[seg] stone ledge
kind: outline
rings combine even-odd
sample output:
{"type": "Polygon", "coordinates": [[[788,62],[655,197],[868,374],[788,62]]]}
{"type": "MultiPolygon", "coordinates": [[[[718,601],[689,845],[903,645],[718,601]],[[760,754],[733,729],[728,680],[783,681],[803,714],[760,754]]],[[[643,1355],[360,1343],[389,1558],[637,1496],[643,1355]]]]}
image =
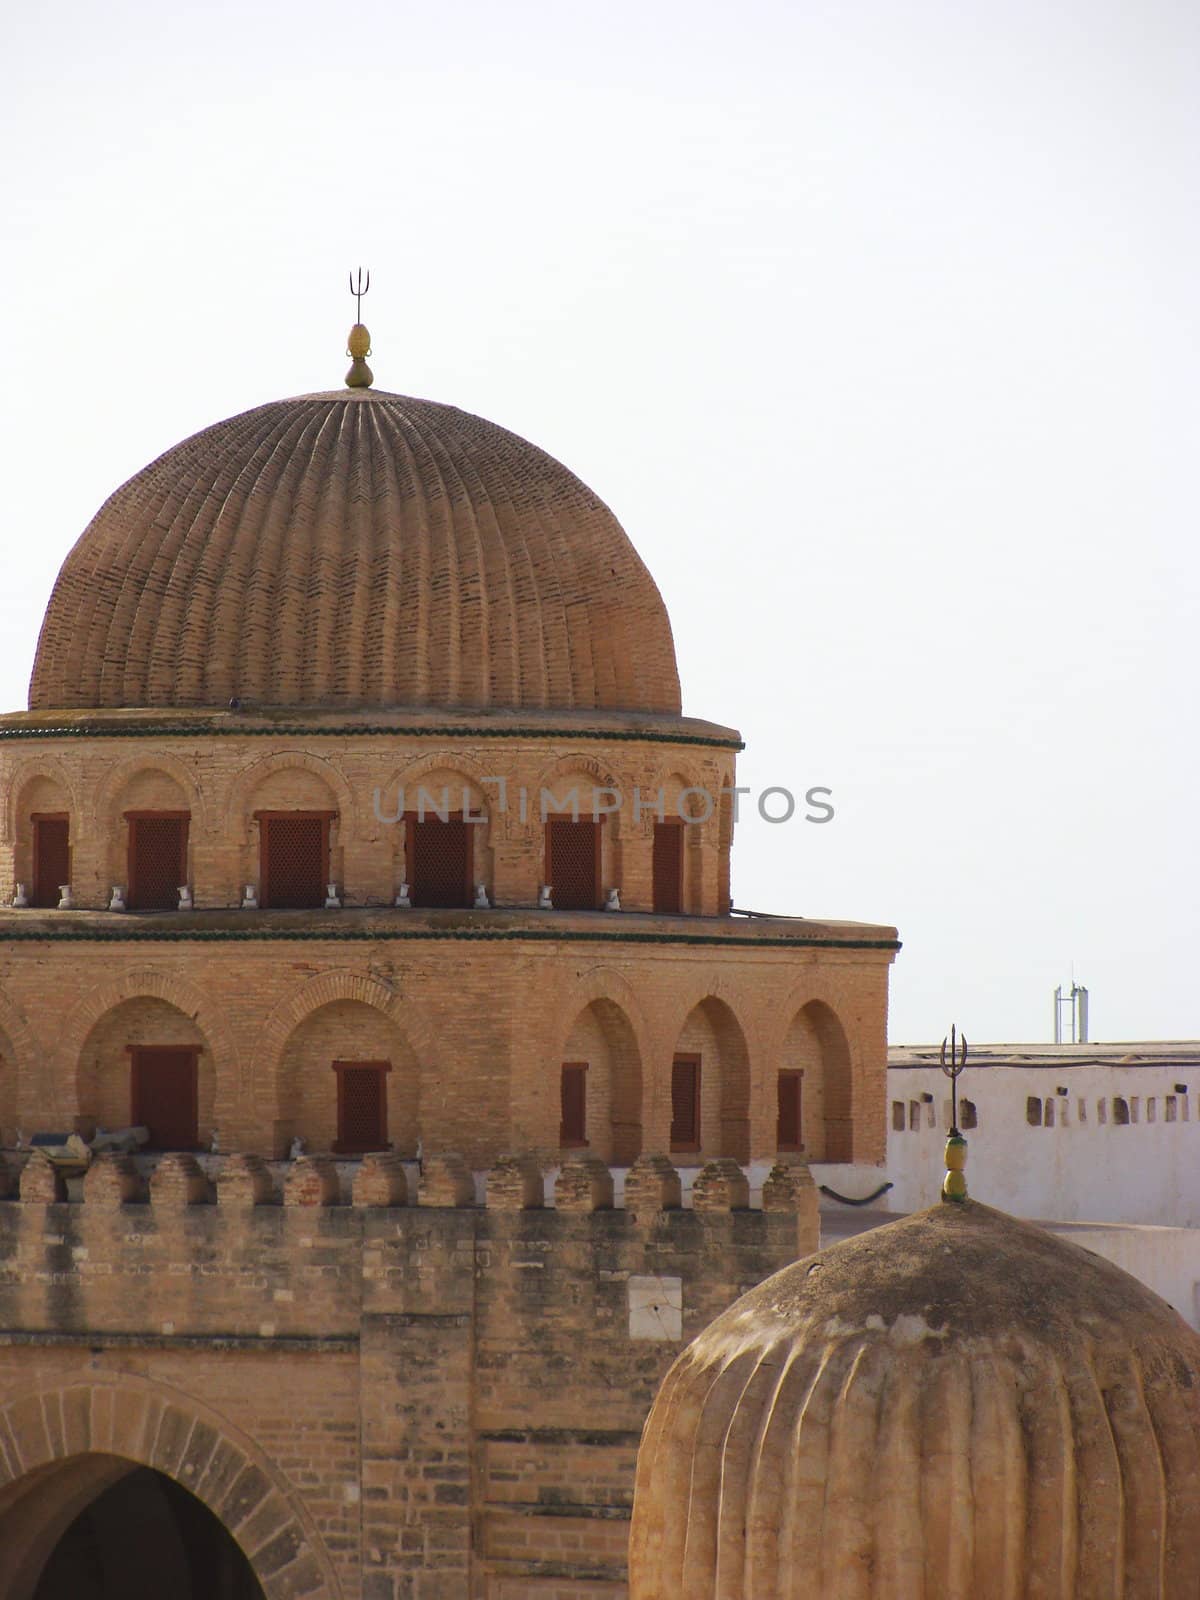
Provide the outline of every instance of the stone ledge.
{"type": "Polygon", "coordinates": [[[49,1330],[0,1330],[0,1348],[25,1346],[82,1348],[93,1351],[129,1348],[280,1351],[331,1353],[357,1353],[360,1342],[359,1335],[322,1335],[164,1334],[129,1332],[91,1332],[79,1334],[49,1330]]]}

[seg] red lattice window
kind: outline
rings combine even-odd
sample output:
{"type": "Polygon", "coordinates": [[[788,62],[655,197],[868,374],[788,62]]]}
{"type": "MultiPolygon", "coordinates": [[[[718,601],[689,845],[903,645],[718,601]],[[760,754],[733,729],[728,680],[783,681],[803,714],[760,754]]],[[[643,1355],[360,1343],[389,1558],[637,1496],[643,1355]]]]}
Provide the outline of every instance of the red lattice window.
{"type": "Polygon", "coordinates": [[[386,1076],[390,1069],[390,1062],[334,1062],[333,1067],[337,1080],[337,1138],[333,1147],[336,1153],[357,1154],[388,1148],[387,1127],[386,1076]]]}
{"type": "Polygon", "coordinates": [[[190,1150],[198,1146],[197,1060],[200,1047],[180,1046],[128,1046],[131,1057],[131,1111],[133,1124],[149,1128],[149,1147],[156,1150],[190,1150]]]}
{"type": "Polygon", "coordinates": [[[69,821],[66,815],[54,814],[36,814],[32,817],[33,837],[33,878],[31,904],[37,907],[55,907],[59,903],[61,886],[70,883],[69,821]]]}
{"type": "Polygon", "coordinates": [[[329,876],[329,838],[332,813],[264,812],[257,815],[260,825],[260,905],[274,909],[323,907],[329,876]]]}
{"type": "Polygon", "coordinates": [[[654,824],[652,865],[653,869],[653,908],[655,912],[677,914],[681,912],[683,899],[684,824],[680,821],[659,822],[654,824]]]}
{"type": "Polygon", "coordinates": [[[676,1055],[673,1060],[671,1087],[672,1115],[670,1142],[671,1150],[697,1150],[700,1145],[700,1101],[701,1061],[699,1055],[676,1055]]]}
{"type": "Polygon", "coordinates": [[[406,867],[412,904],[418,907],[464,907],[473,904],[471,825],[458,814],[451,815],[444,821],[435,816],[412,813],[406,817],[406,867]]]}
{"type": "Polygon", "coordinates": [[[553,904],[556,909],[599,909],[601,827],[596,820],[554,819],[547,820],[546,871],[553,904]]]}
{"type": "Polygon", "coordinates": [[[565,1148],[586,1146],[587,1142],[586,1123],[586,1085],[587,1063],[571,1062],[562,1064],[560,1092],[561,1108],[560,1135],[560,1146],[565,1148]]]}
{"type": "Polygon", "coordinates": [[[799,1151],[803,1148],[802,1137],[802,1072],[798,1070],[786,1070],[779,1073],[778,1084],[777,1149],[781,1151],[799,1151]]]}
{"type": "Polygon", "coordinates": [[[127,903],[130,909],[151,910],[174,909],[178,907],[180,885],[187,883],[187,842],[189,814],[185,812],[130,812],[125,814],[129,829],[128,850],[128,882],[127,903]]]}

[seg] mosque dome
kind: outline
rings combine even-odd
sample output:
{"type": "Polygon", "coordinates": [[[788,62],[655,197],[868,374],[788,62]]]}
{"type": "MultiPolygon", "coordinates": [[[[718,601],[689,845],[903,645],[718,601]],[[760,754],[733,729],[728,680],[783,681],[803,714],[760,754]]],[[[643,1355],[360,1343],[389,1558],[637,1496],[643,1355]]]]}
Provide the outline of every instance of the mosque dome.
{"type": "Polygon", "coordinates": [[[71,551],[58,576],[43,624],[30,686],[30,709],[246,705],[330,708],[413,706],[679,713],[680,691],[668,615],[654,581],[609,508],[559,462],[511,432],[451,406],[360,387],[269,403],[209,427],[166,452],[111,495],[71,551]]]}
{"type": "Polygon", "coordinates": [[[802,1594],[829,1600],[961,1600],[965,1596],[1039,1596],[1043,1600],[1195,1596],[1200,1589],[1200,1339],[1166,1303],[1110,1262],[969,1199],[939,1206],[834,1246],[782,1270],[739,1299],[683,1352],[665,1379],[645,1427],[638,1463],[630,1558],[631,1600],[782,1599],[802,1594]]]}

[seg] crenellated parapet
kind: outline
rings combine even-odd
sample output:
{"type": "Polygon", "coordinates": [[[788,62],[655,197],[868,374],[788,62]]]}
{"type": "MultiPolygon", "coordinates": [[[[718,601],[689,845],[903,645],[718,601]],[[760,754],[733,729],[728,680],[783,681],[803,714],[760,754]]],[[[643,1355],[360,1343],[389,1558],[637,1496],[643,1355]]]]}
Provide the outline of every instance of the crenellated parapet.
{"type": "MultiPolygon", "coordinates": [[[[137,1202],[143,1198],[144,1188],[142,1179],[132,1159],[127,1155],[106,1151],[92,1162],[83,1180],[83,1197],[86,1204],[97,1209],[112,1210],[137,1202]]],[[[163,1196],[160,1185],[156,1197],[161,1205],[163,1196]]]]}
{"type": "Polygon", "coordinates": [[[634,1217],[648,1217],[660,1212],[679,1208],[682,1203],[682,1188],[679,1174],[667,1157],[660,1155],[643,1155],[636,1160],[627,1172],[624,1194],[626,1210],[634,1217]]]}
{"type": "Polygon", "coordinates": [[[527,1151],[503,1155],[480,1177],[457,1152],[439,1150],[417,1164],[385,1151],[349,1163],[319,1152],[274,1165],[253,1154],[96,1157],[84,1175],[66,1177],[39,1151],[25,1157],[17,1197],[0,1202],[0,1372],[6,1341],[65,1371],[78,1361],[199,1370],[212,1358],[265,1408],[274,1401],[260,1381],[265,1357],[298,1394],[309,1383],[372,1457],[372,1498],[363,1500],[363,1537],[371,1549],[389,1549],[396,1571],[422,1570],[410,1528],[437,1528],[520,1594],[548,1569],[599,1596],[621,1592],[636,1441],[657,1385],[679,1349],[744,1289],[817,1246],[816,1189],[802,1160],[778,1166],[767,1179],[761,1207],[750,1208],[747,1175],[729,1158],[708,1162],[685,1195],[680,1174],[665,1154],[647,1154],[622,1173],[585,1150],[548,1169],[527,1151]],[[387,1397],[356,1412],[356,1395],[387,1397]],[[400,1526],[410,1530],[410,1547],[396,1544],[400,1526]],[[470,1462],[477,1491],[463,1488],[470,1462]]]}
{"type": "Polygon", "coordinates": [[[501,1156],[488,1173],[486,1184],[486,1203],[489,1208],[502,1211],[541,1210],[545,1202],[545,1185],[541,1166],[533,1155],[506,1154],[501,1156]]]}
{"type": "Polygon", "coordinates": [[[81,1202],[97,1211],[141,1205],[167,1210],[215,1205],[227,1213],[273,1207],[384,1209],[420,1207],[433,1210],[542,1211],[573,1213],[624,1212],[632,1224],[687,1209],[700,1213],[751,1212],[805,1216],[816,1226],[817,1192],[807,1162],[795,1155],[775,1163],[762,1187],[761,1207],[751,1208],[748,1176],[732,1158],[718,1158],[702,1166],[692,1182],[687,1206],[680,1173],[665,1154],[644,1154],[626,1170],[619,1200],[612,1167],[584,1150],[549,1168],[532,1152],[509,1153],[497,1159],[479,1185],[460,1153],[438,1151],[415,1163],[392,1151],[372,1152],[349,1164],[325,1153],[304,1154],[287,1163],[269,1163],[257,1154],[237,1152],[202,1161],[188,1152],[168,1152],[147,1162],[111,1150],[95,1155],[80,1178],[36,1149],[25,1156],[19,1170],[0,1159],[0,1200],[13,1199],[30,1206],[81,1202]],[[414,1166],[420,1172],[415,1184],[409,1174],[414,1166]]]}
{"type": "Polygon", "coordinates": [[[221,1207],[238,1208],[261,1206],[277,1203],[278,1197],[269,1167],[263,1157],[253,1154],[231,1154],[223,1160],[217,1182],[217,1202],[221,1207]]]}
{"type": "Polygon", "coordinates": [[[473,1177],[461,1155],[449,1152],[429,1156],[423,1161],[418,1191],[418,1204],[423,1207],[456,1208],[472,1205],[475,1200],[475,1189],[473,1177]]]}
{"type": "Polygon", "coordinates": [[[566,1212],[589,1212],[611,1210],[614,1204],[614,1184],[611,1170],[600,1158],[584,1153],[575,1153],[562,1164],[554,1188],[554,1205],[556,1210],[566,1212]]]}
{"type": "Polygon", "coordinates": [[[352,1203],[357,1207],[387,1208],[407,1205],[409,1201],[409,1187],[403,1159],[393,1152],[376,1152],[365,1156],[353,1180],[352,1203]]]}
{"type": "Polygon", "coordinates": [[[49,1159],[39,1151],[34,1150],[21,1170],[19,1181],[19,1198],[23,1204],[44,1206],[66,1200],[66,1185],[63,1176],[49,1159]]]}
{"type": "Polygon", "coordinates": [[[206,1175],[193,1155],[185,1152],[172,1152],[164,1155],[156,1165],[149,1184],[151,1202],[157,1209],[175,1211],[208,1204],[213,1200],[212,1187],[206,1175]]]}
{"type": "Polygon", "coordinates": [[[744,1210],[749,1208],[749,1186],[747,1178],[739,1165],[730,1158],[720,1158],[707,1164],[697,1176],[692,1189],[692,1205],[694,1210],[704,1212],[744,1210]]]}

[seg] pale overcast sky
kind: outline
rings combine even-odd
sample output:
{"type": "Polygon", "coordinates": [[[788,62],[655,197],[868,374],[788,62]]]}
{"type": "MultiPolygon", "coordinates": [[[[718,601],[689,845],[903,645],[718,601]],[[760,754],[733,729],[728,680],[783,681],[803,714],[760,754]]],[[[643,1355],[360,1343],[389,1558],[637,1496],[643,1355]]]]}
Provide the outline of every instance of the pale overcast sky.
{"type": "Polygon", "coordinates": [[[3,587],[0,596],[0,705],[22,708],[41,614],[60,560],[110,490],[183,435],[267,399],[341,384],[352,264],[368,263],[376,385],[463,405],[524,434],[567,462],[612,505],[657,578],[673,619],[687,711],[743,731],[742,783],[832,788],[837,817],[827,825],[742,823],[734,852],[735,902],[756,909],[896,923],[905,943],[892,974],[892,1041],[938,1039],[954,1018],[977,1040],[1048,1038],[1054,985],[1075,975],[1090,986],[1095,1037],[1197,1037],[1196,483],[1200,266],[1200,12],[1185,0],[970,3],[464,4],[73,3],[6,7],[0,100],[4,177],[3,587]]]}

